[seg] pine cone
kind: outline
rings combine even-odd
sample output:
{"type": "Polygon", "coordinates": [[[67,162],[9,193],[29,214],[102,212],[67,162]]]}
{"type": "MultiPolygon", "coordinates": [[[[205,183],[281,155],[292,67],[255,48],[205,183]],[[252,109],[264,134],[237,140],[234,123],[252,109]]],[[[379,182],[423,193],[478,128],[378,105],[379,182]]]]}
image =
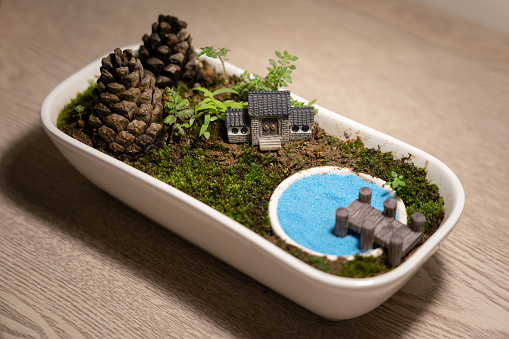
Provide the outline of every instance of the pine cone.
{"type": "Polygon", "coordinates": [[[160,88],[171,87],[175,87],[182,81],[190,88],[194,86],[196,82],[200,82],[203,78],[200,61],[196,58],[196,54],[191,43],[192,39],[187,29],[187,23],[176,18],[178,17],[159,15],[158,21],[152,25],[152,32],[149,37],[146,33],[142,39],[144,44],[139,48],[139,57],[144,67],[155,75],[156,79],[156,86],[160,88]]]}
{"type": "Polygon", "coordinates": [[[145,72],[140,60],[134,57],[132,50],[127,49],[123,51],[118,48],[102,60],[101,75],[97,81],[97,87],[93,92],[92,113],[89,118],[88,122],[93,131],[93,142],[95,147],[104,147],[113,153],[119,158],[131,158],[143,155],[146,151],[163,146],[168,138],[167,125],[163,123],[162,90],[155,87],[155,79],[153,75],[145,72]]]}

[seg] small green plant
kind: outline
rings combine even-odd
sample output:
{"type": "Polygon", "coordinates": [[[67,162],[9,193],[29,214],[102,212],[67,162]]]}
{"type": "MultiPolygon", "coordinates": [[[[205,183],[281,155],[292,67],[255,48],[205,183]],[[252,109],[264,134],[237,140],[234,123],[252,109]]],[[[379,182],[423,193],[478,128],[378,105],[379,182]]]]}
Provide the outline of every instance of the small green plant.
{"type": "MultiPolygon", "coordinates": [[[[289,83],[292,83],[292,78],[291,76],[296,67],[291,63],[299,59],[297,58],[299,57],[290,55],[287,51],[282,52],[276,51],[275,53],[279,60],[269,59],[270,67],[266,67],[269,72],[264,78],[256,74],[249,73],[246,71],[239,76],[239,80],[233,88],[238,92],[241,100],[246,101],[247,97],[249,91],[275,91],[282,87],[287,87],[289,83]]],[[[311,101],[306,104],[293,99],[290,104],[295,107],[313,107],[316,115],[317,111],[313,106],[315,104],[316,100],[311,101]]]]}
{"type": "Polygon", "coordinates": [[[238,92],[241,100],[247,101],[248,91],[268,91],[272,90],[266,85],[264,78],[256,74],[249,73],[246,71],[239,76],[239,81],[235,84],[233,88],[238,92]]]}
{"type": "Polygon", "coordinates": [[[403,175],[398,175],[395,171],[391,171],[391,173],[392,181],[387,181],[386,184],[393,188],[397,193],[401,190],[402,187],[406,186],[406,184],[404,180],[403,179],[403,175]]]}
{"type": "Polygon", "coordinates": [[[214,58],[218,58],[220,61],[222,65],[223,71],[223,77],[226,82],[227,78],[225,66],[225,61],[229,60],[227,57],[228,52],[230,52],[230,50],[223,47],[224,48],[217,48],[217,49],[212,46],[207,46],[202,48],[201,47],[201,52],[196,55],[196,57],[203,56],[201,55],[206,55],[209,57],[214,58]]]}
{"type": "Polygon", "coordinates": [[[164,108],[168,115],[164,120],[164,122],[172,127],[172,135],[185,135],[185,130],[183,129],[188,129],[193,123],[195,119],[194,111],[189,105],[189,101],[186,99],[182,99],[178,92],[175,89],[167,87],[165,91],[165,98],[167,102],[164,108]]]}
{"type": "MultiPolygon", "coordinates": [[[[85,120],[83,115],[88,114],[86,107],[89,107],[93,101],[93,97],[92,92],[97,86],[95,81],[91,80],[89,83],[89,87],[83,92],[77,94],[76,98],[72,99],[70,103],[65,106],[62,112],[59,116],[57,120],[57,127],[61,129],[65,129],[70,124],[75,122],[77,117],[79,121],[80,116],[83,122],[85,120]],[[82,112],[77,112],[76,107],[80,105],[84,108],[82,112]]],[[[77,109],[81,111],[81,108],[77,109]]],[[[81,123],[78,121],[79,125],[81,123]]]]}
{"type": "Polygon", "coordinates": [[[291,106],[296,107],[313,107],[314,112],[315,116],[317,114],[317,110],[314,106],[315,102],[316,104],[316,99],[313,100],[308,102],[308,103],[299,102],[299,101],[292,99],[291,100],[291,106]]]}
{"type": "Polygon", "coordinates": [[[83,115],[86,114],[85,106],[84,106],[80,104],[74,107],[74,115],[78,117],[78,122],[81,128],[83,128],[85,123],[83,119],[83,115]]]}
{"type": "Polygon", "coordinates": [[[282,53],[276,50],[275,54],[280,59],[276,61],[272,59],[268,59],[272,67],[266,68],[269,72],[265,78],[265,82],[271,90],[276,90],[282,87],[287,87],[289,83],[292,83],[291,75],[293,71],[296,67],[290,62],[294,62],[299,58],[296,56],[291,56],[286,50],[282,53]]]}
{"type": "Polygon", "coordinates": [[[237,102],[230,100],[226,100],[222,102],[214,97],[221,94],[228,93],[238,94],[239,93],[230,88],[222,88],[212,92],[205,88],[199,87],[193,89],[197,90],[205,94],[205,98],[195,106],[195,118],[203,118],[201,127],[199,132],[199,136],[204,136],[207,140],[210,136],[210,132],[207,131],[210,123],[218,119],[225,120],[225,110],[232,108],[243,108],[247,106],[247,103],[243,102],[237,102]]]}
{"type": "Polygon", "coordinates": [[[247,100],[247,93],[250,91],[274,91],[279,89],[279,88],[288,86],[288,84],[292,82],[291,74],[296,67],[291,63],[298,59],[298,57],[290,55],[287,51],[282,52],[276,51],[275,53],[279,60],[268,59],[271,66],[266,68],[269,72],[264,78],[258,75],[245,72],[239,77],[239,80],[234,87],[234,89],[241,94],[239,94],[242,100],[247,100]]]}

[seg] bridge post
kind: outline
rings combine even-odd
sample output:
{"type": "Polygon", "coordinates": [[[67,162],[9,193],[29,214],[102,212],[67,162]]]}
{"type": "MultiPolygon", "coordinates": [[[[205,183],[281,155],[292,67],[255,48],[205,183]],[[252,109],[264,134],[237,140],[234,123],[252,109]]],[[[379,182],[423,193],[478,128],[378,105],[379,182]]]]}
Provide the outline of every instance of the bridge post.
{"type": "Polygon", "coordinates": [[[410,227],[413,231],[417,232],[422,234],[421,235],[419,243],[422,243],[424,239],[423,235],[425,227],[425,217],[421,212],[416,212],[411,215],[410,226],[410,227]]]}
{"type": "Polygon", "coordinates": [[[372,192],[371,188],[367,187],[361,187],[359,190],[359,195],[358,200],[363,203],[371,204],[372,192]]]}
{"type": "Polygon", "coordinates": [[[393,266],[394,267],[398,266],[401,263],[403,239],[401,235],[395,234],[393,234],[390,240],[388,247],[388,258],[389,264],[393,266]]]}
{"type": "Polygon", "coordinates": [[[384,206],[384,210],[383,212],[384,216],[392,218],[395,218],[396,216],[397,204],[397,200],[393,198],[389,198],[385,200],[383,204],[384,206]]]}
{"type": "Polygon", "coordinates": [[[375,222],[370,217],[366,218],[362,221],[360,236],[360,242],[359,246],[362,251],[364,251],[368,250],[373,247],[374,239],[374,233],[376,226],[375,222]]]}
{"type": "Polygon", "coordinates": [[[335,222],[334,233],[337,237],[341,237],[342,238],[346,236],[348,232],[348,226],[349,212],[346,208],[342,207],[341,207],[336,210],[336,217],[335,222]]]}

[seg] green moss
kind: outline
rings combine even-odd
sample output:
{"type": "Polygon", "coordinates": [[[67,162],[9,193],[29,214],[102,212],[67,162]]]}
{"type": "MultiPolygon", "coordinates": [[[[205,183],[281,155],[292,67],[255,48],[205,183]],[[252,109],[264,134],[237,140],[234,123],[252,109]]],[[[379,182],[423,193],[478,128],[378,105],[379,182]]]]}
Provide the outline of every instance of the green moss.
{"type": "Polygon", "coordinates": [[[268,204],[272,192],[284,178],[284,171],[275,171],[271,168],[276,160],[274,157],[261,155],[254,147],[246,145],[242,147],[243,151],[233,163],[231,155],[227,154],[219,160],[210,154],[215,153],[219,145],[209,145],[209,149],[204,141],[200,148],[183,147],[181,157],[175,157],[171,144],[157,151],[152,156],[148,156],[132,165],[143,171],[148,172],[156,178],[192,196],[242,224],[261,235],[271,235],[272,231],[267,216],[268,204]],[[225,166],[224,161],[232,161],[231,166],[225,166]],[[157,160],[149,161],[149,157],[157,160]]]}
{"type": "Polygon", "coordinates": [[[90,113],[90,105],[93,100],[92,95],[92,91],[97,87],[95,81],[91,81],[89,86],[83,93],[78,93],[76,97],[68,104],[64,108],[59,116],[57,120],[57,128],[64,130],[78,121],[78,117],[76,107],[80,105],[85,108],[84,114],[82,116],[83,119],[87,117],[90,113]]]}
{"type": "Polygon", "coordinates": [[[348,262],[344,264],[338,275],[345,277],[358,278],[362,278],[374,276],[383,273],[390,271],[390,268],[385,265],[386,258],[384,254],[380,258],[368,257],[364,257],[361,255],[357,254],[353,260],[348,262]]]}
{"type": "Polygon", "coordinates": [[[291,254],[309,265],[326,273],[333,274],[337,274],[337,271],[334,266],[330,264],[332,263],[324,257],[320,257],[312,256],[304,252],[299,248],[291,247],[280,241],[275,243],[284,249],[291,254]]]}

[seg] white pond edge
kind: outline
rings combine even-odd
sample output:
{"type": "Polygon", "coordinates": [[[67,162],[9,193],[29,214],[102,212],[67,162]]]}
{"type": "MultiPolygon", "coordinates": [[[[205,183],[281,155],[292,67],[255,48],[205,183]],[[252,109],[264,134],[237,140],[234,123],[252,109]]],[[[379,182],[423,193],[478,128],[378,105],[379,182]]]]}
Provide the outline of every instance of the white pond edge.
{"type": "MultiPolygon", "coordinates": [[[[324,166],[320,167],[316,167],[300,171],[294,174],[283,181],[278,186],[274,191],[270,199],[268,208],[271,227],[274,233],[282,240],[286,243],[297,247],[311,255],[325,257],[329,260],[333,261],[338,259],[338,256],[318,252],[305,247],[293,240],[283,229],[280,224],[277,212],[279,199],[285,190],[291,185],[300,179],[318,174],[356,175],[363,180],[367,181],[387,191],[391,196],[397,200],[397,208],[398,220],[404,224],[407,224],[407,215],[404,203],[400,198],[396,196],[396,192],[389,186],[385,185],[386,181],[376,178],[364,173],[358,173],[348,168],[329,166],[324,166]]],[[[370,256],[377,257],[384,253],[382,248],[377,248],[362,254],[364,256],[370,256]]],[[[349,261],[354,259],[354,255],[342,256],[349,261]]],[[[337,206],[340,207],[347,207],[345,206],[337,206]]]]}

